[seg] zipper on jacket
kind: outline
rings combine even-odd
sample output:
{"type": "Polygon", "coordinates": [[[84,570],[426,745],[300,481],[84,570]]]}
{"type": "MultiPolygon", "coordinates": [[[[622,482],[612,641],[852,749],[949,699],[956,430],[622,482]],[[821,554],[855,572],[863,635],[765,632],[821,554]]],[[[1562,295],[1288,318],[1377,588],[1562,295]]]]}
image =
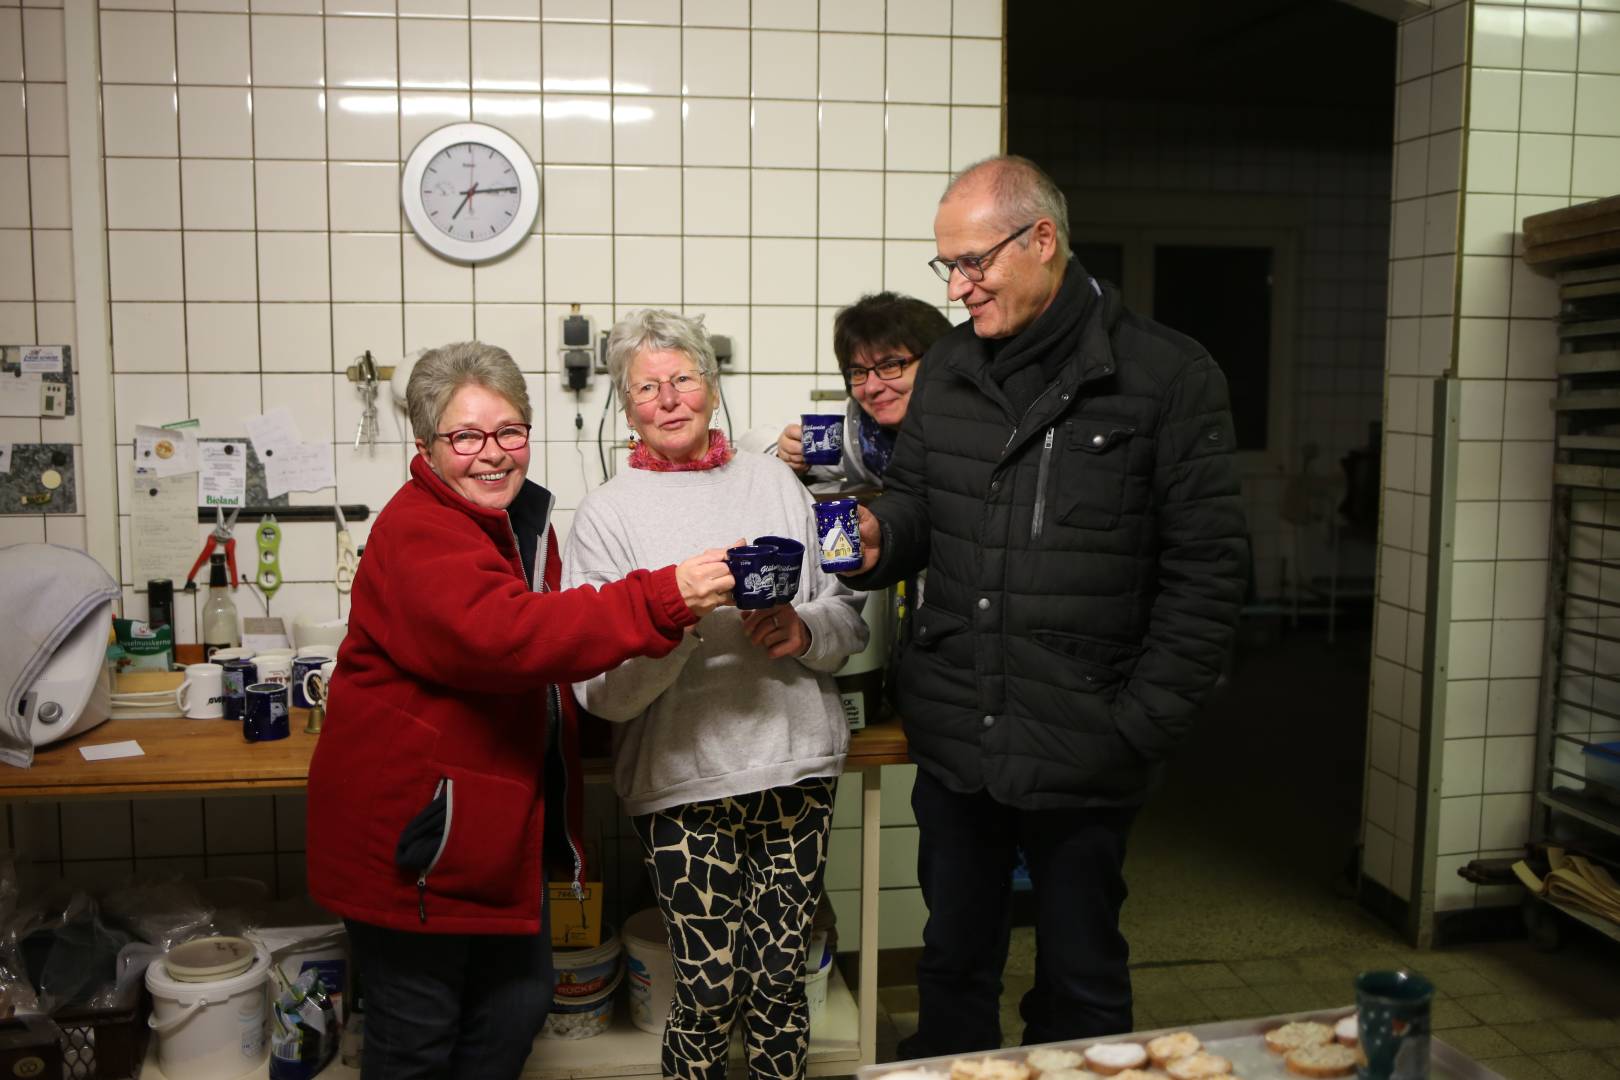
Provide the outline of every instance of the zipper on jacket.
{"type": "Polygon", "coordinates": [[[1031,530],[1031,539],[1038,539],[1042,532],[1050,462],[1054,441],[1055,427],[1050,427],[1046,430],[1037,476],[1037,486],[1031,530]]]}
{"type": "Polygon", "coordinates": [[[1012,430],[1004,444],[1003,452],[1008,448],[1016,437],[1023,420],[1027,418],[1041,399],[1058,383],[1054,382],[1048,384],[1031,403],[1012,430]]]}
{"type": "Polygon", "coordinates": [[[425,896],[428,878],[442,858],[449,841],[453,819],[453,780],[447,777],[442,777],[434,793],[434,801],[443,791],[445,802],[445,820],[439,846],[431,861],[420,873],[417,880],[419,907],[419,921],[424,924],[428,921],[425,909],[425,896]]]}
{"type": "Polygon", "coordinates": [[[560,803],[563,831],[574,865],[571,887],[575,900],[584,900],[584,893],[582,883],[583,867],[581,854],[575,844],[569,824],[568,813],[568,771],[566,755],[562,746],[563,721],[560,690],[555,683],[548,686],[552,708],[557,719],[558,755],[563,782],[560,803]]]}

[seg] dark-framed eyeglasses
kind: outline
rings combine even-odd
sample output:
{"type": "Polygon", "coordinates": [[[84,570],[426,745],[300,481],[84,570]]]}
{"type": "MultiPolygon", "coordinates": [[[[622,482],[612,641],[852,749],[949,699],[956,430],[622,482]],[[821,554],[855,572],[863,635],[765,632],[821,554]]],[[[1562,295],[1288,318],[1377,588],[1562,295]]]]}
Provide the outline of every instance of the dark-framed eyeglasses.
{"type": "Polygon", "coordinates": [[[875,375],[879,380],[890,381],[898,378],[909,365],[916,362],[917,356],[896,355],[880,359],[871,366],[852,364],[846,370],[846,380],[851,387],[866,383],[869,374],[875,375]]]}
{"type": "Polygon", "coordinates": [[[657,380],[644,380],[630,385],[628,389],[629,400],[634,404],[646,404],[658,398],[663,385],[667,383],[680,395],[692,394],[706,389],[706,382],[701,374],[694,372],[681,372],[667,379],[657,380]]]}
{"type": "Polygon", "coordinates": [[[1038,222],[1031,222],[1008,236],[984,252],[976,255],[965,255],[950,260],[937,257],[929,261],[929,266],[941,280],[948,283],[953,271],[960,272],[964,278],[970,282],[979,282],[983,280],[990,263],[998,252],[1009,243],[1031,229],[1038,222]]]}
{"type": "Polygon", "coordinates": [[[508,451],[517,451],[528,444],[532,425],[525,423],[504,425],[492,432],[470,427],[450,432],[436,432],[436,436],[447,441],[455,454],[462,456],[475,456],[483,450],[489,439],[493,438],[499,448],[508,451]]]}

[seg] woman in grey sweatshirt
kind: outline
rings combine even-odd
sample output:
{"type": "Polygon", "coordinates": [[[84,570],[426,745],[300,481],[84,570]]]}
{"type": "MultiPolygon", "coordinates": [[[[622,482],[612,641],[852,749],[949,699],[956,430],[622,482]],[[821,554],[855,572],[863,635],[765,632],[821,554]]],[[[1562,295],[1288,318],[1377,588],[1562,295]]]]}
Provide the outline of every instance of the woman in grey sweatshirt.
{"type": "Polygon", "coordinates": [[[631,568],[667,564],[666,550],[731,546],[765,535],[794,537],[807,545],[799,592],[793,601],[760,611],[717,610],[689,630],[685,641],[664,658],[633,660],[574,688],[584,707],[614,724],[614,784],[643,844],[648,872],[670,933],[677,984],[663,1039],[664,1076],[724,1080],[731,1022],[741,1014],[751,1077],[802,1077],[808,1041],[808,1010],[801,982],[812,914],[819,899],[835,786],[849,734],[831,674],[867,643],[861,596],[819,568],[812,500],[785,464],[760,454],[734,455],[722,432],[708,428],[717,399],[718,366],[700,321],[649,309],[629,314],[609,335],[609,369],[638,440],[625,471],[587,496],[577,510],[564,552],[564,587],[618,580],[631,568]]]}

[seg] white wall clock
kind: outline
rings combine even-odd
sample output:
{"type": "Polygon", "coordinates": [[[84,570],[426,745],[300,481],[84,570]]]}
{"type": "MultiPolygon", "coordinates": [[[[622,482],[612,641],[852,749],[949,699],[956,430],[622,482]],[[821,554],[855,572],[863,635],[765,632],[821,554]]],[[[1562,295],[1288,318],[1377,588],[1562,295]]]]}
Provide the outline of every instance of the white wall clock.
{"type": "Polygon", "coordinates": [[[494,127],[477,123],[455,123],[438,129],[424,137],[410,153],[402,177],[402,201],[409,224],[421,240],[440,255],[462,262],[478,264],[504,255],[528,237],[539,208],[540,190],[536,170],[526,151],[515,139],[494,127]]]}

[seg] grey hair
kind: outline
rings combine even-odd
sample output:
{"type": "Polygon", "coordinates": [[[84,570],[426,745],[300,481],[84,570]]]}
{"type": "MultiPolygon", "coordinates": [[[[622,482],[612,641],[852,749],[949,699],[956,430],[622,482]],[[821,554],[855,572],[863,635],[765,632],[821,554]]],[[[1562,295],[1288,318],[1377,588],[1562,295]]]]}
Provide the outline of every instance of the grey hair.
{"type": "Polygon", "coordinates": [[[474,341],[446,345],[424,352],[412,369],[406,389],[406,408],[415,438],[429,444],[433,441],[444,413],[457,391],[468,385],[477,385],[505,398],[520,412],[525,423],[532,422],[532,409],[524,378],[509,353],[500,347],[474,341]]]}
{"type": "Polygon", "coordinates": [[[614,325],[609,336],[607,348],[607,364],[610,378],[626,411],[631,407],[628,395],[630,368],[636,356],[645,351],[678,351],[689,357],[697,366],[700,374],[712,389],[718,385],[719,365],[701,316],[686,317],[664,309],[646,308],[631,311],[614,325]]]}
{"type": "MultiPolygon", "coordinates": [[[[1054,223],[1057,240],[1057,257],[1066,261],[1070,252],[1070,236],[1066,197],[1053,180],[1033,161],[1017,155],[1002,155],[984,159],[968,166],[953,176],[940,200],[943,204],[961,188],[983,184],[992,195],[997,220],[1004,231],[1011,232],[1041,218],[1047,218],[1054,223]]],[[[1024,246],[1030,241],[1027,236],[1021,239],[1024,246]]]]}

